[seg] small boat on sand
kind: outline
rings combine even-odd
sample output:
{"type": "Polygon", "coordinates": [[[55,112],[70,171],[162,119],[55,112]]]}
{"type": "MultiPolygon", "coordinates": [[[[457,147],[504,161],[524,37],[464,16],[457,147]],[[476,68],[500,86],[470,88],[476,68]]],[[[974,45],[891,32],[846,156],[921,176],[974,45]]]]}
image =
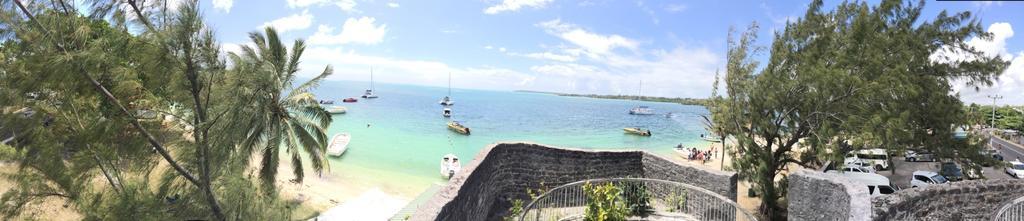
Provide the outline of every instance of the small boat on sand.
{"type": "Polygon", "coordinates": [[[342,100],[344,101],[342,102],[349,103],[353,103],[359,101],[355,98],[347,98],[342,100]]]}
{"type": "Polygon", "coordinates": [[[447,124],[449,129],[455,132],[466,135],[470,135],[470,128],[467,127],[461,124],[460,122],[456,121],[451,121],[447,124]]]}
{"type": "Polygon", "coordinates": [[[649,130],[643,129],[639,127],[629,127],[623,129],[626,133],[631,134],[642,136],[651,136],[651,131],[649,130]]]}
{"type": "Polygon", "coordinates": [[[440,173],[444,178],[450,179],[456,173],[461,169],[461,165],[458,159],[458,157],[453,154],[444,155],[440,164],[440,173]]]}
{"type": "Polygon", "coordinates": [[[328,156],[339,156],[343,154],[347,149],[347,145],[350,143],[351,137],[348,133],[341,133],[334,136],[328,146],[327,151],[328,156]]]}
{"type": "Polygon", "coordinates": [[[674,152],[675,152],[684,158],[688,158],[690,156],[691,152],[692,151],[688,148],[684,147],[680,145],[680,146],[675,147],[673,148],[674,152]]]}
{"type": "Polygon", "coordinates": [[[332,106],[327,109],[327,111],[331,114],[344,114],[347,112],[347,108],[339,106],[332,106]]]}

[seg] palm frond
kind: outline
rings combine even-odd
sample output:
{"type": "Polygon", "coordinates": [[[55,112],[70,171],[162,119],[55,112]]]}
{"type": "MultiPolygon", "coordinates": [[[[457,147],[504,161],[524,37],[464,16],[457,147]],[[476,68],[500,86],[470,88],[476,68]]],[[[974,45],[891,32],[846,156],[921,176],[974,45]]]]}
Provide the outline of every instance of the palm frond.
{"type": "Polygon", "coordinates": [[[289,93],[287,97],[291,97],[295,94],[308,92],[312,89],[319,86],[319,84],[329,76],[333,74],[333,70],[332,66],[328,65],[322,72],[322,73],[306,82],[299,86],[292,89],[289,93]]]}
{"type": "Polygon", "coordinates": [[[291,85],[295,75],[299,70],[300,59],[305,49],[305,42],[301,39],[297,39],[293,44],[291,53],[290,58],[287,64],[284,74],[286,74],[286,79],[284,82],[289,85],[291,85]]]}

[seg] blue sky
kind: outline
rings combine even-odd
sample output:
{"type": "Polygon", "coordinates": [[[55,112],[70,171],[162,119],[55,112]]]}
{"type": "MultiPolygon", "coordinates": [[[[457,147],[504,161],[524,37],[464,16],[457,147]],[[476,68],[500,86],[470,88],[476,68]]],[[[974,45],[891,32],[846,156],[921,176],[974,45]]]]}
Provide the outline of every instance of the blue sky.
{"type": "MultiPolygon", "coordinates": [[[[644,95],[674,97],[708,97],[716,69],[724,70],[727,33],[730,27],[744,28],[756,20],[761,26],[759,44],[770,45],[772,32],[803,14],[809,1],[704,1],[522,0],[416,1],[388,0],[306,0],[250,1],[215,0],[200,3],[208,21],[217,31],[218,37],[228,52],[247,42],[247,33],[268,25],[278,28],[286,39],[306,39],[308,44],[302,66],[303,76],[312,76],[328,64],[334,66],[335,74],[329,79],[367,81],[370,67],[374,67],[377,82],[441,86],[446,86],[449,71],[454,77],[454,87],[502,90],[538,90],[573,93],[634,94],[642,79],[644,95]]],[[[1005,97],[1000,103],[1024,104],[1024,32],[1014,35],[1014,30],[1024,28],[1024,2],[940,2],[928,1],[923,18],[932,18],[941,10],[975,12],[986,27],[997,35],[993,41],[970,40],[981,50],[1013,60],[1013,64],[996,85],[978,92],[957,86],[964,101],[990,103],[984,95],[999,93],[1005,97]]]]}

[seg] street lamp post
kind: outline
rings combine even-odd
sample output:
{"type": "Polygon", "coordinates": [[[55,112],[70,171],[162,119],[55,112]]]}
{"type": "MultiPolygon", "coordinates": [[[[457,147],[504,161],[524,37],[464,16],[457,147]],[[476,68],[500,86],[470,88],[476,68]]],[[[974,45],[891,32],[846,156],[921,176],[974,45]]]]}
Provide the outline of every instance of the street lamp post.
{"type": "Polygon", "coordinates": [[[988,97],[993,99],[992,112],[991,124],[991,128],[995,128],[994,123],[995,119],[996,101],[998,99],[1002,99],[1003,97],[999,95],[990,95],[986,97],[988,97]]]}

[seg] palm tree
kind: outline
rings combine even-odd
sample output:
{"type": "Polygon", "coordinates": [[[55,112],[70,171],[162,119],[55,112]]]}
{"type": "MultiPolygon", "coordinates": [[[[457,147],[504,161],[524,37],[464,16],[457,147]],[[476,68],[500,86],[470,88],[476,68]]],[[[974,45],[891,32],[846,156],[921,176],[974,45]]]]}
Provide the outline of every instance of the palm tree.
{"type": "Polygon", "coordinates": [[[228,55],[234,66],[233,74],[240,86],[239,97],[247,97],[252,99],[242,99],[237,108],[242,111],[244,138],[241,144],[242,156],[252,156],[258,151],[262,159],[259,166],[259,176],[268,193],[272,193],[282,147],[290,155],[293,171],[296,176],[295,182],[301,182],[304,176],[301,153],[305,153],[316,173],[321,173],[327,165],[325,158],[327,140],[326,129],[332,121],[329,113],[321,107],[310,90],[332,73],[331,67],[327,66],[322,73],[310,80],[297,86],[293,85],[298,70],[299,60],[305,48],[304,40],[296,40],[292,46],[290,56],[287,49],[281,42],[275,28],[267,27],[264,34],[259,32],[251,32],[249,36],[254,46],[243,46],[240,54],[232,53],[228,55]]]}

